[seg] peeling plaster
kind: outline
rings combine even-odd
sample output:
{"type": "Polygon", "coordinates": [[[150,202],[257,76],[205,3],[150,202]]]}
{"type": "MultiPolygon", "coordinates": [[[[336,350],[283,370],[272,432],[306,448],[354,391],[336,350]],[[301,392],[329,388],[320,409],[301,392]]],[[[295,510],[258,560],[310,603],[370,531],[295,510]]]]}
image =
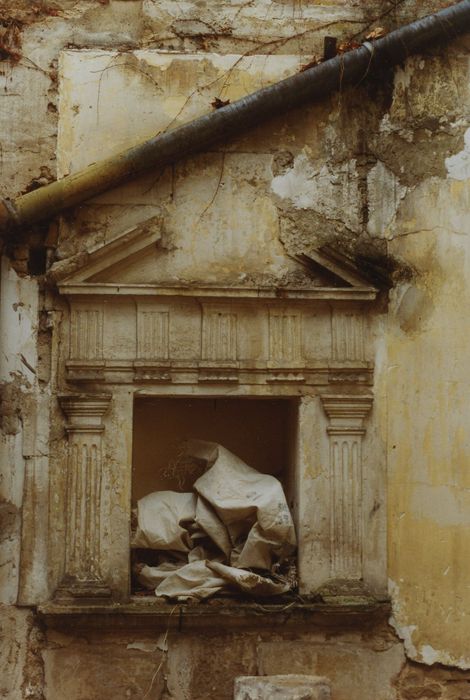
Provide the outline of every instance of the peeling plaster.
{"type": "MultiPolygon", "coordinates": [[[[426,129],[419,132],[416,120],[431,117],[448,126],[442,132],[444,136],[455,129],[458,139],[466,125],[463,119],[454,121],[442,94],[446,90],[455,107],[465,113],[463,80],[458,71],[458,61],[452,49],[432,59],[411,59],[396,75],[393,110],[380,123],[378,138],[398,137],[383,146],[388,162],[379,160],[367,174],[369,212],[368,235],[386,239],[393,250],[411,262],[421,263],[421,270],[437,276],[442,265],[453,256],[446,269],[446,282],[459,309],[445,304],[444,296],[410,285],[402,288],[396,315],[399,328],[395,338],[383,335],[380,355],[376,356],[376,380],[385,383],[380,368],[390,373],[389,394],[383,402],[384,424],[387,410],[397,431],[390,442],[396,442],[401,462],[391,460],[389,497],[394,500],[395,530],[390,565],[394,580],[389,581],[394,611],[391,623],[402,639],[409,658],[428,665],[442,663],[469,669],[470,661],[461,654],[465,651],[466,562],[464,525],[468,524],[466,505],[467,492],[457,492],[462,489],[466,438],[453,439],[452,454],[446,463],[433,441],[426,447],[409,433],[420,433],[424,420],[432,420],[434,411],[443,434],[452,436],[452,415],[464,416],[468,392],[464,370],[467,345],[461,308],[465,308],[466,241],[457,242],[449,233],[466,234],[469,194],[465,181],[470,178],[470,128],[465,135],[465,148],[454,155],[459,147],[445,141],[446,152],[426,129]],[[452,547],[463,555],[449,568],[446,557],[439,559],[431,572],[432,555],[418,562],[412,545],[429,550],[442,538],[450,537],[447,526],[456,527],[452,547]],[[407,190],[399,180],[403,173],[415,174],[420,163],[426,179],[407,190]],[[431,478],[431,470],[447,483],[454,477],[456,486],[416,484],[416,478],[431,478]],[[412,542],[406,524],[413,515],[422,526],[417,544],[412,542]],[[428,375],[405,373],[417,355],[428,375]],[[429,154],[435,152],[443,173],[438,169],[431,179],[428,166],[429,154]],[[444,627],[442,610],[453,638],[439,639],[444,627]],[[429,329],[440,334],[443,342],[430,343],[429,329]],[[417,327],[423,337],[421,346],[412,335],[417,327]],[[453,82],[462,94],[462,99],[454,99],[453,82]],[[406,523],[398,532],[398,520],[406,523]],[[459,580],[455,572],[458,568],[463,573],[459,580]],[[413,478],[408,492],[407,477],[413,478]],[[447,167],[447,183],[443,166],[447,167]]],[[[13,105],[14,118],[5,122],[6,148],[0,164],[9,194],[22,186],[48,162],[51,168],[55,165],[55,111],[45,114],[48,104],[54,106],[56,87],[48,72],[60,48],[69,44],[104,47],[132,41],[145,46],[140,40],[141,23],[145,21],[149,48],[156,46],[182,51],[204,50],[204,64],[210,55],[204,41],[217,53],[228,55],[217,58],[220,77],[226,92],[225,78],[232,53],[252,51],[254,43],[236,44],[245,35],[250,42],[293,36],[297,28],[303,34],[287,42],[271,45],[287,52],[316,51],[323,39],[322,33],[310,31],[320,21],[358,20],[364,10],[324,5],[300,8],[296,17],[290,4],[268,0],[257,3],[183,3],[184,18],[173,1],[114,2],[97,7],[95,2],[78,2],[61,17],[50,17],[40,26],[28,28],[24,44],[26,59],[38,65],[15,66],[16,87],[6,94],[13,105]],[[215,30],[225,34],[201,40],[200,32],[210,32],[212,19],[216,20],[215,30]],[[237,35],[230,37],[234,20],[237,35]]],[[[115,193],[117,202],[108,194],[94,210],[81,213],[91,229],[103,218],[109,227],[110,210],[116,211],[111,225],[117,226],[115,219],[133,216],[147,207],[151,216],[162,200],[169,209],[176,195],[179,220],[175,219],[174,230],[184,230],[188,220],[188,211],[195,208],[199,241],[212,230],[223,227],[220,205],[234,217],[225,228],[233,231],[233,246],[246,268],[246,250],[241,247],[248,234],[249,214],[236,209],[232,203],[240,192],[240,171],[248,177],[243,196],[256,217],[257,230],[260,220],[271,235],[261,234],[256,244],[260,250],[274,248],[277,234],[277,210],[264,195],[269,188],[278,198],[277,207],[289,209],[293,228],[299,229],[302,220],[309,241],[335,219],[343,219],[351,231],[364,222],[359,215],[358,168],[362,178],[367,166],[356,166],[350,128],[355,112],[343,129],[334,114],[331,118],[331,134],[313,129],[297,136],[291,131],[283,136],[282,146],[290,155],[304,149],[286,169],[271,180],[270,165],[272,154],[268,148],[264,160],[259,156],[260,146],[253,138],[239,163],[236,155],[227,155],[222,172],[219,157],[201,159],[176,172],[182,179],[192,179],[188,192],[165,177],[152,189],[133,193],[134,198],[124,214],[119,208],[122,192],[115,193]],[[347,143],[339,156],[333,141],[341,130],[347,143]],[[206,181],[200,192],[200,201],[194,202],[202,173],[206,181]],[[237,183],[232,200],[227,194],[230,180],[237,183]],[[325,146],[325,156],[320,159],[321,147],[315,148],[314,139],[325,146]],[[216,206],[204,209],[217,192],[216,206]],[[201,212],[205,212],[203,225],[199,219],[201,212]]],[[[10,329],[4,339],[10,356],[1,360],[2,378],[8,380],[20,373],[21,381],[33,384],[36,365],[36,323],[37,287],[34,281],[21,279],[9,271],[4,275],[5,323],[10,329]]],[[[79,115],[73,116],[75,127],[83,123],[87,146],[96,137],[101,148],[116,148],[118,111],[106,110],[107,100],[115,90],[127,103],[130,93],[127,83],[142,83],[141,95],[133,101],[139,104],[139,124],[131,123],[129,138],[135,139],[135,129],[158,129],[153,108],[157,86],[148,77],[155,74],[137,62],[135,71],[124,70],[126,89],[119,92],[118,71],[109,70],[109,57],[104,50],[100,98],[99,125],[94,101],[89,110],[89,124],[79,115]]],[[[203,637],[196,642],[188,637],[179,642],[170,652],[168,687],[175,696],[190,699],[192,677],[201,672],[203,694],[207,688],[206,658],[214,664],[213,676],[219,679],[220,649],[211,654],[208,642],[203,637]],[[198,664],[197,643],[204,661],[198,664]]],[[[86,649],[70,650],[71,665],[65,668],[58,653],[60,664],[52,668],[51,677],[63,682],[66,677],[76,684],[75,675],[66,670],[77,668],[77,675],[88,670],[86,649]],[[75,665],[80,658],[85,661],[79,670],[75,665]]],[[[164,635],[147,641],[128,640],[133,659],[143,652],[152,674],[150,654],[167,649],[164,635]]],[[[34,455],[38,448],[35,442],[28,448],[19,438],[10,437],[4,461],[20,466],[25,455],[34,455]]],[[[181,119],[201,109],[206,112],[215,91],[209,88],[187,105],[181,119]]],[[[18,467],[14,483],[8,486],[19,508],[21,504],[22,472],[18,467]]],[[[246,74],[237,76],[236,87],[241,76],[248,87],[256,87],[257,76],[248,76],[257,59],[249,54],[246,74]]],[[[260,60],[277,74],[282,59],[271,56],[260,60]]],[[[284,69],[293,72],[298,69],[299,57],[283,57],[284,69]]],[[[41,475],[48,471],[46,444],[44,448],[44,462],[38,462],[31,471],[41,475]]],[[[6,589],[8,602],[15,602],[15,571],[6,589]]],[[[172,119],[176,102],[168,101],[169,114],[161,113],[163,127],[172,119]]],[[[77,142],[76,165],[87,156],[87,149],[77,142]]],[[[99,680],[103,668],[114,666],[107,655],[96,676],[99,680]]],[[[182,85],[179,105],[184,104],[190,87],[182,85]]],[[[226,645],[227,654],[238,659],[231,642],[226,645]]],[[[310,460],[319,473],[323,466],[316,464],[313,453],[310,460]]],[[[343,666],[335,660],[344,678],[348,675],[343,666]]],[[[369,120],[370,136],[378,127],[369,120]]],[[[55,650],[45,652],[50,667],[50,657],[55,650]]],[[[82,64],[87,59],[85,50],[80,57],[82,64]]],[[[76,236],[77,246],[82,245],[83,238],[76,236]]],[[[57,697],[63,695],[63,688],[58,686],[57,697]]],[[[40,410],[41,418],[46,422],[45,410],[40,410]]],[[[122,687],[121,695],[133,692],[122,687]]],[[[136,57],[143,61],[144,51],[136,57]]],[[[157,57],[157,63],[168,59],[157,57]]],[[[120,136],[125,142],[127,132],[120,136]]]]}
{"type": "Polygon", "coordinates": [[[19,277],[4,258],[2,262],[0,295],[2,300],[0,315],[1,345],[0,362],[0,380],[9,381],[14,376],[20,377],[27,383],[34,383],[37,370],[36,334],[37,330],[37,281],[19,277]]]}
{"type": "Polygon", "coordinates": [[[388,586],[392,604],[392,615],[389,620],[390,625],[392,626],[398,636],[403,642],[407,659],[430,666],[437,664],[442,664],[449,667],[453,667],[464,670],[470,669],[470,658],[462,656],[457,657],[451,654],[446,650],[436,649],[430,644],[418,644],[416,638],[419,634],[419,627],[415,624],[406,625],[402,624],[402,620],[410,617],[405,607],[405,599],[399,585],[394,580],[389,579],[388,586]]]}
{"type": "Polygon", "coordinates": [[[400,184],[399,180],[391,170],[379,160],[374,167],[370,170],[367,177],[368,197],[369,219],[367,225],[368,233],[373,236],[381,237],[390,235],[388,230],[394,222],[399,207],[408,190],[408,188],[400,184]]]}
{"type": "Polygon", "coordinates": [[[399,638],[403,640],[406,654],[409,658],[415,660],[417,656],[417,650],[412,640],[413,634],[418,627],[415,625],[403,625],[399,624],[398,619],[401,614],[400,589],[397,583],[390,579],[389,578],[388,587],[392,602],[393,613],[389,621],[391,625],[396,632],[399,638]]]}
{"type": "Polygon", "coordinates": [[[464,136],[464,146],[463,150],[456,154],[445,159],[445,163],[449,178],[462,181],[470,178],[470,128],[468,128],[464,136]]]}
{"type": "Polygon", "coordinates": [[[295,158],[293,167],[284,174],[274,177],[271,184],[272,191],[281,198],[291,200],[296,208],[306,209],[315,205],[318,186],[316,182],[328,179],[328,168],[324,166],[316,170],[306,154],[304,152],[295,158]]]}
{"type": "Polygon", "coordinates": [[[424,645],[419,648],[419,657],[417,660],[427,665],[432,665],[439,663],[448,666],[452,666],[464,670],[470,669],[470,657],[461,657],[457,658],[443,650],[436,650],[430,645],[424,645]]]}
{"type": "MultiPolygon", "coordinates": [[[[390,114],[387,113],[382,119],[379,126],[379,132],[383,135],[387,135],[396,133],[408,143],[412,143],[414,139],[414,135],[412,129],[404,128],[402,125],[393,123],[390,114]]],[[[403,164],[403,169],[405,167],[403,164]]]]}
{"type": "Polygon", "coordinates": [[[325,164],[312,161],[308,154],[305,150],[294,159],[294,165],[284,173],[273,178],[271,184],[271,190],[281,199],[290,201],[296,209],[311,209],[329,218],[341,220],[351,229],[356,229],[359,223],[359,181],[355,158],[337,166],[333,171],[325,164]]]}
{"type": "Polygon", "coordinates": [[[428,665],[431,665],[439,661],[439,654],[432,646],[428,645],[423,645],[420,650],[421,656],[424,663],[428,665]]]}

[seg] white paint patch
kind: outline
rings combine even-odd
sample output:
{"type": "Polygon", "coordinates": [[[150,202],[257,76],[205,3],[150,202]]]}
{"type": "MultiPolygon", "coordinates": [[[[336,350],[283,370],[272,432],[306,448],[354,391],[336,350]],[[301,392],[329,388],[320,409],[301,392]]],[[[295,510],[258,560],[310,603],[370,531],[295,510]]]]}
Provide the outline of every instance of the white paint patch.
{"type": "Polygon", "coordinates": [[[395,630],[399,638],[404,642],[405,652],[408,658],[416,660],[418,655],[418,652],[412,640],[413,633],[417,629],[417,625],[398,625],[393,615],[392,616],[389,621],[391,625],[395,630]]]}
{"type": "Polygon", "coordinates": [[[423,645],[420,650],[421,657],[423,662],[428,665],[432,665],[440,660],[440,654],[430,645],[423,645]]]}
{"type": "Polygon", "coordinates": [[[388,587],[391,599],[393,612],[389,621],[390,625],[394,628],[399,638],[403,641],[406,655],[412,659],[416,659],[418,654],[417,650],[412,640],[413,632],[417,629],[417,625],[403,625],[399,624],[399,619],[401,615],[400,590],[398,584],[390,578],[388,581],[388,587]]]}
{"type": "Polygon", "coordinates": [[[419,650],[419,655],[416,660],[427,665],[432,665],[436,663],[440,663],[449,666],[453,666],[465,670],[470,669],[470,658],[462,657],[456,657],[443,650],[436,650],[430,645],[423,645],[419,650]]]}
{"type": "Polygon", "coordinates": [[[400,622],[406,616],[402,606],[400,595],[400,589],[397,583],[393,580],[389,578],[388,583],[389,592],[391,599],[393,612],[389,622],[403,642],[406,655],[409,659],[428,665],[432,665],[438,663],[459,668],[465,670],[470,669],[470,658],[460,657],[455,657],[444,650],[439,650],[435,649],[429,644],[425,644],[417,648],[413,641],[413,636],[418,627],[414,624],[405,625],[400,622]]]}
{"type": "Polygon", "coordinates": [[[396,91],[401,91],[405,92],[409,88],[411,83],[411,79],[413,75],[416,62],[416,59],[412,58],[404,67],[398,66],[395,71],[394,82],[394,87],[396,91]]]}
{"type": "Polygon", "coordinates": [[[324,179],[327,172],[326,165],[319,170],[315,169],[304,153],[295,158],[293,169],[292,168],[282,175],[273,178],[271,185],[272,191],[281,198],[291,200],[296,208],[305,209],[313,207],[315,203],[316,179],[324,179]]]}
{"type": "Polygon", "coordinates": [[[290,200],[296,209],[311,209],[328,218],[335,219],[342,221],[350,228],[356,228],[359,223],[359,204],[358,178],[355,159],[337,167],[332,173],[326,165],[321,165],[310,160],[307,153],[303,152],[295,158],[293,167],[281,175],[274,177],[271,183],[271,190],[280,198],[290,200]]]}
{"type": "Polygon", "coordinates": [[[470,178],[470,128],[468,128],[464,136],[464,146],[463,150],[456,154],[445,159],[445,163],[448,173],[448,177],[454,179],[462,181],[470,178]]]}
{"type": "Polygon", "coordinates": [[[0,379],[4,381],[11,381],[12,377],[19,376],[31,384],[35,382],[37,363],[36,338],[38,311],[38,301],[37,282],[28,278],[20,278],[10,265],[6,258],[2,258],[0,301],[0,334],[1,338],[0,369],[0,379]]]}

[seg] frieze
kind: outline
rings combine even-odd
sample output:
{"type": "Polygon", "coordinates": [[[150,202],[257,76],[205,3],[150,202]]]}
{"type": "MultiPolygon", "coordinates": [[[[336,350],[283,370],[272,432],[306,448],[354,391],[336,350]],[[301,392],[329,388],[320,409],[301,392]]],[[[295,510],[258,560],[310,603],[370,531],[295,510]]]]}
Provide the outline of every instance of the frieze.
{"type": "Polygon", "coordinates": [[[68,357],[65,361],[67,379],[72,382],[184,384],[198,383],[298,384],[308,386],[319,384],[371,384],[373,366],[368,357],[368,325],[364,308],[354,302],[347,306],[302,299],[292,300],[223,298],[213,301],[197,298],[108,298],[104,300],[91,297],[87,306],[82,298],[71,297],[70,302],[68,357]]]}

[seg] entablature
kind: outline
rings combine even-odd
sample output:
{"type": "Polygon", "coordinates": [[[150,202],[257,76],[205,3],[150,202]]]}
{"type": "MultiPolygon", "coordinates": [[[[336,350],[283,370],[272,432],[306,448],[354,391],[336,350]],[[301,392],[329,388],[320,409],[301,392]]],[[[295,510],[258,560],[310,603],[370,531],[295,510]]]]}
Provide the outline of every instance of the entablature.
{"type": "Polygon", "coordinates": [[[60,269],[55,273],[58,290],[69,302],[68,337],[63,339],[64,357],[67,381],[78,382],[190,385],[219,384],[320,386],[331,383],[371,383],[373,367],[369,350],[368,312],[377,296],[377,289],[352,266],[318,251],[312,251],[310,256],[285,260],[291,272],[290,283],[279,280],[268,284],[261,273],[258,283],[204,283],[199,280],[158,280],[161,232],[159,220],[153,220],[147,225],[137,227],[87,253],[80,268],[61,278],[60,269]]]}

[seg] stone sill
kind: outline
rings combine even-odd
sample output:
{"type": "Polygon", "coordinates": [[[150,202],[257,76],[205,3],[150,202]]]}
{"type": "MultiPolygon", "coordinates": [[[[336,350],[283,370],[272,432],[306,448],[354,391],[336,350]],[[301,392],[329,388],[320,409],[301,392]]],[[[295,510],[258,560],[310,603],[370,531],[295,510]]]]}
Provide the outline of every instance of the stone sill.
{"type": "Polygon", "coordinates": [[[124,603],[72,603],[68,604],[51,602],[38,607],[38,612],[48,627],[74,629],[142,629],[147,627],[154,630],[160,627],[169,630],[183,631],[215,627],[225,630],[241,628],[254,631],[258,630],[261,624],[264,629],[272,627],[292,628],[307,627],[337,627],[342,629],[371,624],[389,618],[391,609],[388,599],[381,600],[359,596],[333,596],[320,602],[283,601],[279,603],[270,603],[218,598],[200,603],[176,603],[157,601],[151,597],[134,597],[124,603]]]}

